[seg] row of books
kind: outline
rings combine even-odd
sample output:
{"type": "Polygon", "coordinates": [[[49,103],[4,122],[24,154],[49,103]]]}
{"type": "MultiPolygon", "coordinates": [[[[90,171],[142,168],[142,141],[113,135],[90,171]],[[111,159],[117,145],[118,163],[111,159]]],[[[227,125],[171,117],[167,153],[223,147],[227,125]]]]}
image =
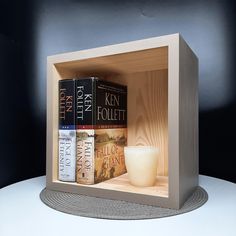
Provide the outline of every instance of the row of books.
{"type": "Polygon", "coordinates": [[[127,88],[126,86],[102,80],[96,77],[89,77],[85,78],[59,80],[59,125],[58,176],[60,181],[76,182],[82,184],[92,184],[101,182],[120,175],[126,172],[124,157],[124,148],[127,144],[127,88]]]}

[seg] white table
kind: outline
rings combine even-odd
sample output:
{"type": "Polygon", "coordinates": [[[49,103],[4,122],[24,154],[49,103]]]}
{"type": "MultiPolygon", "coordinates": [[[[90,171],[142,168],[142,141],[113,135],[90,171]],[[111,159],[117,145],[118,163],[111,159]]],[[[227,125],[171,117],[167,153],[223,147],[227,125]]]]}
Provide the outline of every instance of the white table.
{"type": "Polygon", "coordinates": [[[45,187],[45,176],[20,182],[0,189],[0,236],[11,236],[15,235],[20,236],[48,236],[46,235],[55,236],[90,236],[107,235],[118,236],[135,235],[133,236],[146,235],[158,235],[162,236],[167,235],[182,236],[186,235],[197,236],[207,235],[208,236],[236,236],[236,184],[222,180],[210,177],[200,176],[200,185],[209,193],[209,200],[204,206],[194,211],[185,214],[159,219],[130,221],[94,219],[70,215],[56,211],[48,207],[41,202],[39,196],[40,191],[45,187]]]}

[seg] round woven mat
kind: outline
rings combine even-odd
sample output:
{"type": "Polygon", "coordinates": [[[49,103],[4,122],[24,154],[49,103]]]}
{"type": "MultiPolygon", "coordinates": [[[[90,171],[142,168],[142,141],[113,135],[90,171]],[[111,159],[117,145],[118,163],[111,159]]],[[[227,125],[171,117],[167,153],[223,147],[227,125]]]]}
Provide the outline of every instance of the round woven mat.
{"type": "Polygon", "coordinates": [[[124,220],[160,218],[170,216],[186,213],[196,209],[203,205],[208,199],[208,195],[206,191],[202,188],[198,187],[195,191],[184,204],[181,209],[177,210],[152,206],[133,203],[128,202],[124,201],[116,200],[105,199],[81,195],[50,190],[46,189],[46,188],[41,191],[40,196],[41,200],[48,206],[54,209],[62,212],[80,216],[96,218],[111,219],[120,219],[124,220]]]}

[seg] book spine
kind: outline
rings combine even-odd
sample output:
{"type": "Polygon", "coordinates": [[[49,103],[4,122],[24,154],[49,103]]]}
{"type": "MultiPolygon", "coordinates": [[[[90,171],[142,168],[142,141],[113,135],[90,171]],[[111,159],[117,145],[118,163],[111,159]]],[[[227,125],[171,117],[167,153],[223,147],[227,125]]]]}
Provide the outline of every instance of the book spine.
{"type": "Polygon", "coordinates": [[[96,105],[94,109],[95,112],[94,116],[95,118],[94,122],[95,126],[95,154],[94,158],[95,168],[95,183],[102,182],[126,173],[124,153],[124,148],[127,144],[127,87],[125,86],[110,82],[109,81],[97,80],[95,88],[96,100],[96,105]]]}
{"type": "Polygon", "coordinates": [[[92,129],[78,129],[76,133],[77,139],[77,147],[76,145],[77,151],[77,182],[81,184],[94,184],[94,130],[92,129]]]}
{"type": "Polygon", "coordinates": [[[59,151],[58,160],[58,179],[61,181],[75,182],[76,166],[76,140],[75,117],[75,80],[60,80],[59,83],[59,138],[58,142],[59,146],[58,153],[59,151]]]}
{"type": "Polygon", "coordinates": [[[76,136],[77,162],[76,166],[77,178],[77,182],[81,184],[94,184],[94,128],[93,130],[94,121],[93,123],[94,117],[94,94],[93,87],[94,79],[78,79],[76,82],[76,136]]]}

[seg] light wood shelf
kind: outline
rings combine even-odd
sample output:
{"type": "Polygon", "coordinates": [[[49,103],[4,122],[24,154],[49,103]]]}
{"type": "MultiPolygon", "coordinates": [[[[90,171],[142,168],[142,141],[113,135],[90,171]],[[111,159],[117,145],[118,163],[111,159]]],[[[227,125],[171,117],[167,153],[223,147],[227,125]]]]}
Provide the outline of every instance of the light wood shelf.
{"type": "Polygon", "coordinates": [[[47,188],[56,190],[129,201],[178,209],[192,192],[198,184],[198,59],[179,34],[164,36],[97,48],[56,55],[48,57],[47,98],[47,188]],[[106,80],[128,85],[128,145],[140,145],[157,146],[160,150],[157,173],[163,182],[157,182],[157,186],[150,188],[136,188],[128,184],[126,175],[91,186],[80,185],[72,183],[63,183],[57,180],[58,134],[58,81],[62,79],[68,79],[81,76],[99,76],[106,80]]]}
{"type": "Polygon", "coordinates": [[[168,177],[164,176],[157,176],[155,185],[154,186],[146,187],[140,187],[134,186],[130,183],[128,178],[128,174],[127,173],[122,175],[103,182],[91,185],[84,185],[76,183],[70,182],[62,182],[57,180],[54,182],[59,183],[60,183],[77,186],[80,187],[82,186],[97,189],[107,189],[107,190],[111,189],[115,191],[129,192],[132,193],[146,195],[157,196],[167,198],[168,196],[168,177]]]}

